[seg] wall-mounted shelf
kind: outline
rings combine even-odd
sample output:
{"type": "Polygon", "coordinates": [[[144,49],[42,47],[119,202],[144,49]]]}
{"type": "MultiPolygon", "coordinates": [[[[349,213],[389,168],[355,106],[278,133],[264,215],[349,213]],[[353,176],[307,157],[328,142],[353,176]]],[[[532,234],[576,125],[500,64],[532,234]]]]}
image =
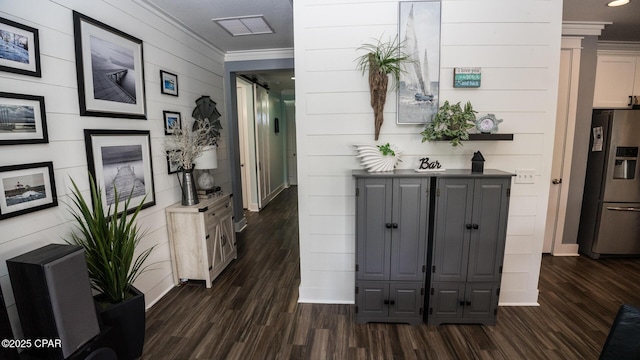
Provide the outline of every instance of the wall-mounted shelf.
{"type": "Polygon", "coordinates": [[[478,134],[469,134],[469,140],[483,141],[486,140],[498,140],[513,141],[513,134],[500,133],[488,134],[484,134],[480,133],[478,134]]]}
{"type": "MultiPolygon", "coordinates": [[[[513,134],[499,133],[489,134],[477,133],[469,134],[469,141],[497,141],[501,140],[506,141],[513,141],[513,134]]],[[[440,141],[448,141],[452,139],[446,137],[439,140],[440,141]]]]}

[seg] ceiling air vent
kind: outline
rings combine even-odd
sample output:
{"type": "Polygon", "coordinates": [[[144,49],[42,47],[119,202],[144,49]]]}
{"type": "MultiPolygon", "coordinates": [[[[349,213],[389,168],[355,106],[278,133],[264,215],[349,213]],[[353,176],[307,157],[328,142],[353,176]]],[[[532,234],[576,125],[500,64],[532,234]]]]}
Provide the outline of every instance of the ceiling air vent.
{"type": "Polygon", "coordinates": [[[231,17],[212,19],[212,21],[216,23],[233,36],[241,36],[263,34],[269,34],[274,33],[273,29],[271,28],[262,15],[250,15],[252,16],[231,17]]]}

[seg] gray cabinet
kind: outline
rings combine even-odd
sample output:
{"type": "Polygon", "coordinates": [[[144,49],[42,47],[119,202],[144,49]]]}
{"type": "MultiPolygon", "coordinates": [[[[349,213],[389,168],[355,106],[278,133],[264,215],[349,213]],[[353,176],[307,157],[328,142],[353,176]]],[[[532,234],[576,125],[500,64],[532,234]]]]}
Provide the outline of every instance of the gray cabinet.
{"type": "Polygon", "coordinates": [[[428,217],[429,209],[429,177],[406,178],[395,177],[357,177],[356,205],[356,319],[358,323],[373,322],[404,322],[416,324],[422,323],[422,310],[424,295],[428,217]]]}
{"type": "Polygon", "coordinates": [[[508,205],[511,179],[510,175],[505,177],[440,178],[436,180],[432,257],[429,296],[428,323],[435,325],[443,323],[481,323],[487,325],[495,324],[506,236],[508,205]]]}

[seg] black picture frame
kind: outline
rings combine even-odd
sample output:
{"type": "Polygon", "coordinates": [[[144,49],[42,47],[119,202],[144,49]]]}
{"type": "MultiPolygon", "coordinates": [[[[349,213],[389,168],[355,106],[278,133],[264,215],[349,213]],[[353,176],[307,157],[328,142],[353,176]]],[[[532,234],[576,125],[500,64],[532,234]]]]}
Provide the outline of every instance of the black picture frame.
{"type": "Polygon", "coordinates": [[[161,93],[174,96],[178,96],[178,75],[162,70],[160,70],[160,79],[161,93]]]}
{"type": "Polygon", "coordinates": [[[181,117],[181,113],[173,111],[168,111],[164,110],[163,113],[164,125],[164,129],[165,135],[173,135],[176,129],[181,129],[182,124],[181,117]]]}
{"type": "Polygon", "coordinates": [[[139,204],[143,203],[142,209],[156,204],[154,186],[150,132],[145,130],[120,130],[84,129],[86,152],[89,172],[99,185],[103,196],[103,207],[107,212],[114,203],[114,187],[116,187],[120,198],[119,208],[122,209],[125,201],[131,196],[129,213],[132,213],[139,204]]]}
{"type": "Polygon", "coordinates": [[[39,162],[35,163],[5,166],[0,166],[0,220],[9,218],[56,206],[58,205],[53,166],[53,162],[39,162]]]}
{"type": "Polygon", "coordinates": [[[0,145],[14,145],[25,144],[48,143],[48,133],[47,129],[45,104],[43,96],[0,92],[0,145]]]}
{"type": "Polygon", "coordinates": [[[76,68],[79,98],[80,116],[90,116],[141,119],[147,119],[146,108],[144,74],[143,42],[139,39],[73,10],[76,68]]]}
{"type": "Polygon", "coordinates": [[[36,77],[41,77],[41,69],[39,43],[39,34],[38,29],[31,27],[0,17],[0,71],[8,72],[36,77]],[[11,39],[9,42],[5,39],[11,39]]]}
{"type": "MultiPolygon", "coordinates": [[[[167,150],[166,154],[167,168],[168,174],[173,174],[179,172],[177,171],[181,171],[181,164],[178,162],[172,162],[169,157],[169,153],[167,150]]],[[[180,150],[175,150],[178,152],[180,152],[180,150]]]]}

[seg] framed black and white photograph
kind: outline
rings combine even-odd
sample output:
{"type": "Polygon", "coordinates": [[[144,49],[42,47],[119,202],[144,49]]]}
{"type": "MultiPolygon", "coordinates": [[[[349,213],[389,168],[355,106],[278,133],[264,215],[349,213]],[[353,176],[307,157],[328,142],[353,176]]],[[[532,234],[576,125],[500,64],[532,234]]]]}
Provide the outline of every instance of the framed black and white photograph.
{"type": "Polygon", "coordinates": [[[161,89],[161,93],[174,96],[178,96],[178,80],[177,75],[161,70],[160,69],[161,89]]]}
{"type": "MultiPolygon", "coordinates": [[[[180,163],[176,161],[171,161],[169,157],[169,152],[166,153],[166,154],[168,174],[172,174],[176,173],[181,170],[180,167],[180,163]]],[[[181,150],[177,150],[178,152],[181,150]]]]}
{"type": "Polygon", "coordinates": [[[86,129],[84,132],[88,166],[89,171],[101,188],[105,211],[115,204],[115,190],[117,190],[120,200],[119,209],[123,206],[126,200],[131,196],[131,202],[129,208],[130,212],[134,211],[137,206],[144,201],[143,208],[155,205],[155,198],[151,156],[150,132],[142,130],[106,130],[86,129]]]}
{"type": "Polygon", "coordinates": [[[144,84],[143,53],[143,45],[142,41],[121,31],[74,11],[73,15],[76,59],[76,68],[79,94],[80,116],[95,116],[146,119],[146,108],[144,84]]]}
{"type": "Polygon", "coordinates": [[[0,167],[0,220],[56,206],[58,206],[52,162],[35,163],[7,166],[0,167]]]}
{"type": "Polygon", "coordinates": [[[11,145],[41,143],[48,143],[48,138],[44,97],[40,96],[19,94],[0,92],[0,145],[11,145]]]}
{"type": "Polygon", "coordinates": [[[175,129],[180,129],[182,125],[181,120],[181,114],[177,112],[169,111],[163,111],[164,125],[165,135],[171,135],[175,133],[175,129]]]}
{"type": "Polygon", "coordinates": [[[9,72],[37,77],[41,77],[39,42],[38,30],[34,28],[0,17],[0,71],[4,71],[9,72]]]}
{"type": "Polygon", "coordinates": [[[437,112],[439,105],[440,36],[440,18],[441,8],[440,1],[409,1],[407,2],[399,2],[399,38],[402,43],[402,51],[411,57],[412,61],[403,66],[404,71],[400,73],[399,86],[397,93],[397,124],[420,124],[430,122],[433,115],[437,112]]]}

